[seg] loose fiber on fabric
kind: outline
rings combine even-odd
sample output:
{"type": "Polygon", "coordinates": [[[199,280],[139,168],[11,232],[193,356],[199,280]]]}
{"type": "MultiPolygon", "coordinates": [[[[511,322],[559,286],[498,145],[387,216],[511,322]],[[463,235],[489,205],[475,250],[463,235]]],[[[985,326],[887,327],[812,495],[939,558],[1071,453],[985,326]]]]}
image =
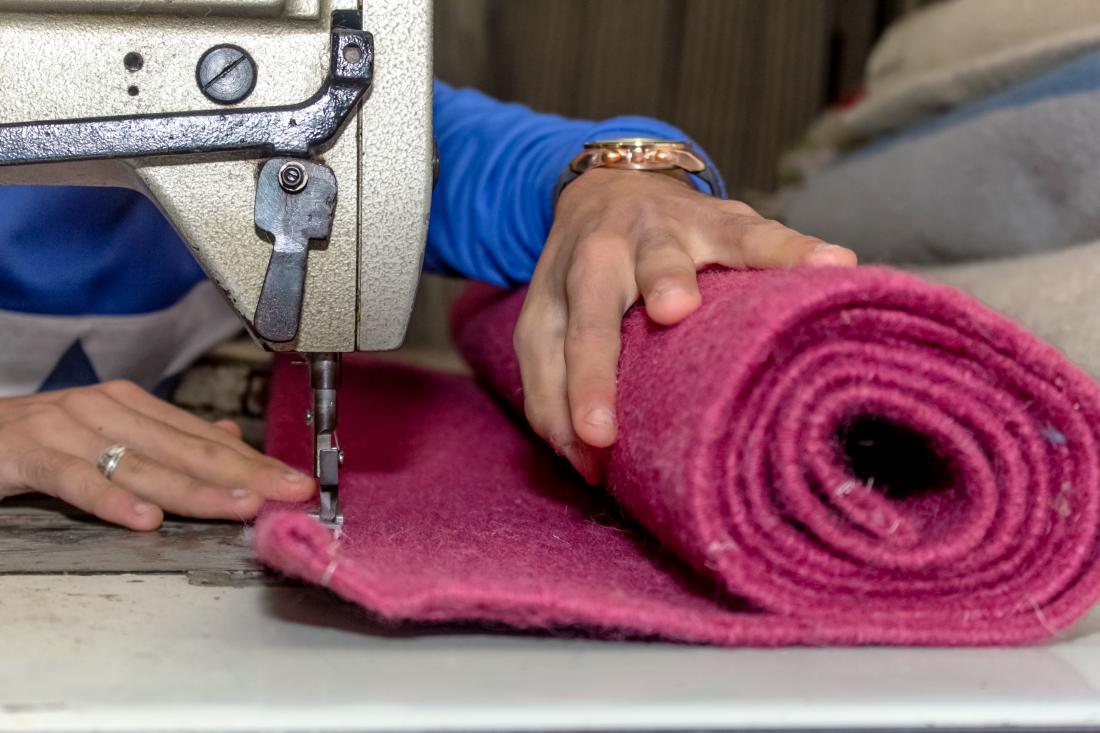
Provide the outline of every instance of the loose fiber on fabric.
{"type": "MultiPolygon", "coordinates": [[[[845,644],[1014,644],[1048,639],[1080,617],[1100,594],[1097,559],[1100,500],[1097,441],[1100,394],[1090,378],[1032,335],[956,291],[882,268],[702,273],[703,307],[679,327],[656,327],[638,306],[625,317],[619,373],[619,440],[606,455],[608,492],[587,487],[527,430],[517,409],[523,399],[511,335],[524,295],[474,288],[454,313],[456,340],[481,380],[502,402],[467,378],[368,362],[349,364],[345,374],[340,436],[349,457],[343,494],[346,536],[337,542],[300,511],[273,508],[258,523],[255,545],[262,560],[283,572],[322,584],[390,620],[485,621],[529,628],[581,627],[591,633],[734,645],[845,644]]],[[[304,375],[282,365],[276,373],[269,446],[274,454],[303,466],[309,461],[304,375]]]]}

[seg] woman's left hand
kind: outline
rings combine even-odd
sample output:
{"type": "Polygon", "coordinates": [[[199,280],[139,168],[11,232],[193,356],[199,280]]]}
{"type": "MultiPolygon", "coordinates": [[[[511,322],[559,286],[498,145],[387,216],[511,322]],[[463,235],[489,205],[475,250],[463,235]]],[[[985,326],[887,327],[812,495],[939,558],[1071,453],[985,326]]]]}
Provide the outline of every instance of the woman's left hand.
{"type": "Polygon", "coordinates": [[[595,451],[612,445],[616,438],[615,397],[621,323],[626,310],[641,297],[649,317],[658,324],[673,325],[700,307],[701,298],[696,279],[697,271],[711,264],[734,268],[784,268],[798,266],[853,266],[857,258],[851,250],[807,236],[760,216],[743,202],[721,200],[698,192],[684,180],[661,174],[595,168],[585,173],[564,189],[557,205],[555,221],[529,287],[514,339],[522,375],[526,415],[533,428],[594,484],[602,481],[595,451]]]}

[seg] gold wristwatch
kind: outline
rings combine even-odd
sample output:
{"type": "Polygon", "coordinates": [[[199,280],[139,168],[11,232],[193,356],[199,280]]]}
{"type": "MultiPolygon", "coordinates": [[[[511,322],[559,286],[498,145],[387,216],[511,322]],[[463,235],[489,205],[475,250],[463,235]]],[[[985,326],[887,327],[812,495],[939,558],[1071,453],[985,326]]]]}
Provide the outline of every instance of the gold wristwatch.
{"type": "Polygon", "coordinates": [[[688,142],[670,141],[641,138],[631,138],[616,140],[586,142],[582,152],[575,157],[559,178],[555,187],[553,200],[555,204],[564,188],[583,173],[594,168],[607,168],[638,171],[667,172],[681,171],[697,177],[705,183],[713,196],[721,196],[721,184],[717,174],[688,142]]]}

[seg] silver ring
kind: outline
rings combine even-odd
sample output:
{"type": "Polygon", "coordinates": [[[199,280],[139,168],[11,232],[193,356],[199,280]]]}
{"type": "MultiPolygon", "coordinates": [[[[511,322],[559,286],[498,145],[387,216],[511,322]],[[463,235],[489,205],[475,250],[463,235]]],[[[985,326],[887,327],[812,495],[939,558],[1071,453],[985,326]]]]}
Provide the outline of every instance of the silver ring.
{"type": "Polygon", "coordinates": [[[120,444],[116,444],[111,446],[102,452],[97,462],[97,468],[105,478],[110,479],[128,450],[126,446],[120,444]]]}

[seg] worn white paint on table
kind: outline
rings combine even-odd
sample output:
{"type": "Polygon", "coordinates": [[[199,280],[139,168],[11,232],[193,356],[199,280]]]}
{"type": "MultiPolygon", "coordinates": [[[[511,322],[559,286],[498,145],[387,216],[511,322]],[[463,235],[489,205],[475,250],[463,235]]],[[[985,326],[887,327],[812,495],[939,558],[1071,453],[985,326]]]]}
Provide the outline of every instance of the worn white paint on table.
{"type": "Polygon", "coordinates": [[[319,589],[279,586],[214,587],[190,585],[183,575],[119,575],[97,576],[0,576],[0,728],[7,730],[224,731],[598,730],[905,727],[942,726],[1093,726],[1100,718],[1100,619],[1095,619],[1072,642],[1020,650],[793,649],[789,650],[723,650],[666,645],[608,643],[457,632],[387,632],[319,589]]]}
{"type": "Polygon", "coordinates": [[[142,535],[103,526],[34,500],[0,503],[0,731],[483,731],[832,729],[954,727],[1100,727],[1100,614],[1094,614],[1067,641],[1036,648],[988,650],[837,649],[725,650],[658,644],[600,642],[479,633],[468,629],[387,629],[320,589],[297,586],[263,574],[251,563],[240,525],[173,521],[165,532],[142,535]]]}

